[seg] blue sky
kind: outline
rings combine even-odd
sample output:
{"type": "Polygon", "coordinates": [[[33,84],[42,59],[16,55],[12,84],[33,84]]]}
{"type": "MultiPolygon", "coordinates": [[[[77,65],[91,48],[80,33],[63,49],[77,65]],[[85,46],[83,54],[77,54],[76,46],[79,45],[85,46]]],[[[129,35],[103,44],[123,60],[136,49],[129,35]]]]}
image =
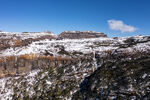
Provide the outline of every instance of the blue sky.
{"type": "Polygon", "coordinates": [[[82,31],[91,30],[101,32],[103,32],[107,34],[111,37],[120,36],[127,36],[140,35],[138,34],[145,35],[150,35],[150,0],[0,0],[0,30],[12,32],[35,31],[40,31],[49,30],[57,34],[63,31],[70,30],[77,30],[82,31]]]}

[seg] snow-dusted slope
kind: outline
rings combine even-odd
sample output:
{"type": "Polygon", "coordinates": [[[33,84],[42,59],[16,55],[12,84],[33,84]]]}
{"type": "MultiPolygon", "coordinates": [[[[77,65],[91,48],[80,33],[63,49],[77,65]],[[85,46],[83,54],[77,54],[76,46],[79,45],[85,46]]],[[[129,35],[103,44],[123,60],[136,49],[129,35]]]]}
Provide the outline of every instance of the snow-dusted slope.
{"type": "Polygon", "coordinates": [[[64,46],[65,50],[69,52],[78,51],[85,53],[88,53],[94,50],[101,51],[112,49],[115,49],[119,47],[114,47],[114,46],[118,41],[111,38],[97,38],[93,39],[78,39],[80,40],[76,39],[72,40],[71,39],[61,40],[49,40],[47,39],[39,41],[33,42],[27,46],[23,47],[16,47],[15,49],[11,48],[4,50],[0,52],[1,54],[1,56],[5,56],[18,55],[28,54],[32,53],[37,54],[44,53],[46,49],[47,50],[52,53],[56,55],[59,50],[60,49],[56,46],[64,46]],[[97,42],[99,43],[105,43],[109,45],[107,46],[105,46],[101,45],[103,46],[98,46],[94,44],[97,42]]]}
{"type": "Polygon", "coordinates": [[[58,36],[53,33],[43,32],[29,32],[25,33],[17,32],[0,32],[0,39],[11,39],[16,38],[17,39],[18,38],[22,40],[29,39],[30,38],[34,38],[32,39],[36,38],[40,38],[42,36],[50,35],[56,37],[58,36]]]}
{"type": "Polygon", "coordinates": [[[117,50],[133,52],[137,50],[140,51],[146,51],[150,50],[150,42],[148,42],[149,40],[146,41],[146,38],[142,36],[141,36],[132,37],[132,38],[136,43],[137,41],[139,42],[131,46],[125,48],[121,48],[121,45],[125,45],[129,43],[125,43],[125,41],[131,38],[131,37],[121,38],[116,39],[112,38],[107,38],[101,37],[103,38],[84,39],[73,39],[55,40],[51,40],[47,39],[33,42],[27,46],[13,48],[11,47],[5,50],[0,51],[0,57],[5,56],[17,55],[32,54],[30,53],[37,54],[42,54],[46,52],[44,51],[47,51],[57,56],[59,51],[60,51],[60,46],[63,46],[66,51],[69,52],[73,52],[75,51],[84,53],[97,52],[103,53],[104,51],[113,50],[117,50]]]}
{"type": "MultiPolygon", "coordinates": [[[[58,99],[63,100],[82,100],[86,99],[88,95],[93,100],[102,100],[98,98],[107,99],[117,98],[118,95],[123,98],[128,99],[128,95],[136,99],[137,98],[148,98],[147,94],[149,93],[149,89],[148,85],[150,84],[149,79],[150,75],[149,71],[149,67],[150,41],[150,36],[133,36],[135,37],[111,38],[103,37],[99,38],[83,39],[62,39],[64,40],[50,39],[46,38],[41,40],[33,41],[27,45],[23,46],[13,47],[10,44],[10,47],[0,51],[0,57],[13,56],[18,56],[28,54],[43,55],[47,56],[46,53],[55,56],[72,57],[73,60],[69,61],[64,61],[56,62],[56,64],[61,63],[59,66],[49,66],[52,61],[48,60],[47,62],[48,67],[44,65],[44,59],[38,59],[34,62],[35,59],[21,60],[26,61],[26,64],[30,64],[41,65],[39,69],[34,67],[32,71],[27,73],[20,76],[1,78],[0,81],[0,100],[16,100],[21,99],[25,100],[32,99],[37,100],[41,99],[46,100],[44,99],[54,100],[58,99]],[[136,86],[137,81],[140,83],[136,86]],[[129,56],[135,54],[137,56],[129,56]],[[73,54],[80,54],[76,56],[73,54]],[[124,84],[125,81],[128,84],[124,84]],[[81,95],[83,91],[83,97],[81,95]],[[95,95],[91,95],[92,92],[95,95]]],[[[30,38],[35,38],[48,35],[44,33],[28,34],[20,34],[12,33],[10,34],[6,33],[5,36],[2,32],[0,39],[11,39],[14,34],[23,40],[30,38]]],[[[14,69],[8,64],[10,70],[14,69]]],[[[4,62],[0,65],[4,65],[8,62],[4,62]]],[[[18,64],[15,62],[15,66],[18,64]]],[[[19,68],[20,66],[15,67],[19,68]]]]}

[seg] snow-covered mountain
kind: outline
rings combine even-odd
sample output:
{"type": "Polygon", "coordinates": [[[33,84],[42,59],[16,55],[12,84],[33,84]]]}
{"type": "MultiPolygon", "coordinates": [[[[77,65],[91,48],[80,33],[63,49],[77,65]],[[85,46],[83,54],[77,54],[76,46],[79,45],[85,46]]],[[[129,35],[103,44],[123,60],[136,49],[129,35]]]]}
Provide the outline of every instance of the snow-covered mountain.
{"type": "MultiPolygon", "coordinates": [[[[141,99],[148,100],[150,97],[150,69],[150,36],[139,36],[116,38],[111,38],[104,36],[95,37],[91,38],[91,37],[88,38],[81,35],[81,38],[77,39],[76,38],[72,39],[66,37],[60,38],[61,37],[48,32],[38,33],[12,33],[0,32],[0,78],[0,100],[31,100],[29,99],[38,100],[96,100],[111,99],[109,100],[118,99],[125,99],[134,100],[141,99]]],[[[66,32],[70,37],[74,32],[76,35],[76,30],[70,33],[66,32]]],[[[88,31],[92,34],[95,32],[88,31]]],[[[95,34],[101,34],[100,32],[95,34]]]]}

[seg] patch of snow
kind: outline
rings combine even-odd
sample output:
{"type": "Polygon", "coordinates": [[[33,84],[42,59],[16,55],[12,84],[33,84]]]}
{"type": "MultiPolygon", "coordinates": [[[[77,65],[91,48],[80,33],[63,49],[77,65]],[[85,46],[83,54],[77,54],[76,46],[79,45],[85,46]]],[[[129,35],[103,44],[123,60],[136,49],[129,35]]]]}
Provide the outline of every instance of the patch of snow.
{"type": "Polygon", "coordinates": [[[144,79],[147,75],[145,72],[142,77],[144,79]]]}
{"type": "Polygon", "coordinates": [[[49,85],[53,84],[51,83],[53,82],[51,82],[47,80],[46,79],[46,83],[49,85]]]}
{"type": "Polygon", "coordinates": [[[129,91],[134,91],[133,85],[131,84],[130,83],[128,90],[129,91]]]}

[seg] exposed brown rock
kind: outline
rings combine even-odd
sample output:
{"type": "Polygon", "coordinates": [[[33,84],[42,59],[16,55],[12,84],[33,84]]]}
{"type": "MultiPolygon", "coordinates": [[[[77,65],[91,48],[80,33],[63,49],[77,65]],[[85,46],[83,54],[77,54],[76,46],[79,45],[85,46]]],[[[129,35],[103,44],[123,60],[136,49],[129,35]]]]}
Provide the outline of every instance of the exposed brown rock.
{"type": "Polygon", "coordinates": [[[0,78],[5,76],[12,75],[10,76],[17,75],[21,75],[31,71],[32,70],[42,68],[51,67],[49,66],[53,67],[60,66],[60,65],[65,63],[66,64],[70,64],[70,63],[72,59],[66,57],[66,58],[61,57],[45,56],[36,56],[31,54],[29,55],[13,56],[11,56],[3,58],[0,59],[0,78]]]}
{"type": "Polygon", "coordinates": [[[62,32],[58,37],[58,39],[62,39],[66,38],[71,39],[75,39],[88,38],[96,38],[103,37],[107,37],[107,35],[101,32],[89,31],[64,31],[66,32],[62,32]]]}

